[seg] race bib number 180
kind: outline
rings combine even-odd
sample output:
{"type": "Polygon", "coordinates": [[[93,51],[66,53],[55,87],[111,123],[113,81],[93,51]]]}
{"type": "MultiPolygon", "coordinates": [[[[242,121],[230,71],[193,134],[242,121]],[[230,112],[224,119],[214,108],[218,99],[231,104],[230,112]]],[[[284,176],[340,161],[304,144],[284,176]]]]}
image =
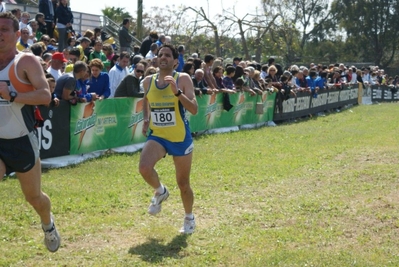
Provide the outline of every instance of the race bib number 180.
{"type": "Polygon", "coordinates": [[[151,109],[151,117],[152,123],[154,126],[161,127],[168,127],[175,126],[176,124],[176,117],[175,110],[172,106],[171,108],[155,108],[151,109]]]}

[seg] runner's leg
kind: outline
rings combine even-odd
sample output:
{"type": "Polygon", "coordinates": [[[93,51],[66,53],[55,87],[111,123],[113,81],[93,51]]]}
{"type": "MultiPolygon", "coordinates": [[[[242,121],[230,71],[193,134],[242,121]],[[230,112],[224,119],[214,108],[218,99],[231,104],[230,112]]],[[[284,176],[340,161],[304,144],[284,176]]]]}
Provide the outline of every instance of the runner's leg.
{"type": "Polygon", "coordinates": [[[190,173],[191,169],[192,157],[193,153],[183,156],[175,156],[173,157],[176,170],[176,180],[179,187],[182,200],[184,208],[186,214],[192,213],[192,211],[194,200],[193,192],[190,186],[190,173]]]}
{"type": "Polygon", "coordinates": [[[153,140],[148,140],[145,144],[140,156],[139,169],[140,174],[142,175],[144,179],[149,185],[155,189],[160,188],[161,184],[159,180],[158,174],[154,168],[156,163],[165,156],[166,152],[163,146],[157,142],[153,140]]]}
{"type": "Polygon", "coordinates": [[[25,198],[36,211],[40,217],[43,224],[50,224],[51,220],[50,215],[51,205],[49,197],[45,193],[41,191],[41,166],[40,159],[38,159],[35,165],[32,169],[27,172],[23,173],[17,172],[16,174],[19,180],[23,194],[24,194],[25,198]]]}

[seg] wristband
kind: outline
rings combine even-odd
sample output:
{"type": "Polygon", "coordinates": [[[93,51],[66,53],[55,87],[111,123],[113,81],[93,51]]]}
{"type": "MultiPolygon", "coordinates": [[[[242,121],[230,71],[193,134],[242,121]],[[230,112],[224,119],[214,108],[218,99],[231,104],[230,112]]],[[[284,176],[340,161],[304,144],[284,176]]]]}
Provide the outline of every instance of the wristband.
{"type": "Polygon", "coordinates": [[[183,93],[182,90],[178,89],[178,92],[174,95],[177,97],[181,95],[183,93]]]}

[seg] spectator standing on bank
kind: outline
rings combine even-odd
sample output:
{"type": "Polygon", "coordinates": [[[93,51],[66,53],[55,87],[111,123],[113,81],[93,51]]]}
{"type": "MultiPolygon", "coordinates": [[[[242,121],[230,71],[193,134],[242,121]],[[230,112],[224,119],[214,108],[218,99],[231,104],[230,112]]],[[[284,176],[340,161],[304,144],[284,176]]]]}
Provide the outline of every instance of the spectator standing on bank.
{"type": "Polygon", "coordinates": [[[119,31],[119,36],[120,50],[121,52],[125,51],[131,54],[131,44],[133,40],[129,33],[130,21],[130,19],[126,18],[124,19],[123,20],[122,25],[119,31]]]}
{"type": "Polygon", "coordinates": [[[46,27],[46,32],[43,32],[43,34],[47,34],[51,37],[49,38],[53,38],[54,24],[55,15],[54,8],[53,4],[51,0],[40,0],[39,3],[39,12],[43,14],[44,16],[44,20],[46,27]]]}
{"type": "Polygon", "coordinates": [[[142,98],[144,94],[140,90],[140,81],[143,76],[144,72],[144,65],[140,62],[136,64],[135,68],[132,73],[128,74],[122,81],[117,88],[115,92],[115,97],[138,97],[142,98]]]}
{"type": "Polygon", "coordinates": [[[181,72],[182,72],[185,62],[184,61],[184,55],[185,49],[184,45],[179,45],[178,48],[178,54],[179,52],[178,61],[178,65],[176,69],[176,71],[181,72]]]}
{"type": "Polygon", "coordinates": [[[145,38],[144,39],[142,43],[139,51],[142,56],[145,57],[150,50],[151,44],[157,41],[158,39],[158,35],[156,31],[151,31],[149,35],[145,38]]]}
{"type": "Polygon", "coordinates": [[[110,87],[111,91],[110,98],[114,97],[114,96],[116,89],[124,78],[129,74],[128,66],[130,59],[130,54],[125,51],[121,53],[117,63],[110,69],[109,73],[110,83],[110,87]]]}
{"type": "Polygon", "coordinates": [[[154,59],[152,58],[156,57],[158,49],[158,45],[156,43],[152,43],[150,47],[150,51],[146,54],[145,58],[148,59],[154,59]]]}
{"type": "Polygon", "coordinates": [[[68,5],[68,0],[60,0],[60,3],[56,10],[57,25],[58,35],[58,51],[62,53],[64,49],[67,45],[67,28],[71,28],[73,23],[73,15],[69,6],[68,5]]]}

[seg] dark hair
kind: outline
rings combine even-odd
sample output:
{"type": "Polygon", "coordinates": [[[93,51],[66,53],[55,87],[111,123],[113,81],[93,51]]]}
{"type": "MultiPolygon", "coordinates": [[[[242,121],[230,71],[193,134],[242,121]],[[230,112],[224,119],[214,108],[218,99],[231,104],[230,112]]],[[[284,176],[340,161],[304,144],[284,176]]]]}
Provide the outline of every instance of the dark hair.
{"type": "Polygon", "coordinates": [[[127,58],[131,59],[130,58],[130,54],[126,51],[124,51],[120,53],[120,59],[127,58]]]}
{"type": "Polygon", "coordinates": [[[281,83],[282,82],[284,82],[288,81],[288,78],[290,78],[284,75],[283,74],[280,78],[281,83]]]}
{"type": "Polygon", "coordinates": [[[186,73],[190,75],[191,75],[189,72],[194,65],[192,62],[186,62],[183,67],[183,68],[182,72],[186,73]]]}
{"type": "Polygon", "coordinates": [[[243,66],[237,65],[235,69],[235,74],[233,78],[232,78],[234,82],[244,74],[244,69],[241,67],[243,66]]]}
{"type": "Polygon", "coordinates": [[[67,45],[70,46],[71,46],[71,42],[74,40],[76,43],[76,38],[74,37],[69,37],[67,40],[67,45]]]}
{"type": "Polygon", "coordinates": [[[234,66],[228,66],[226,69],[226,74],[229,75],[237,70],[236,69],[234,66]]]}
{"type": "Polygon", "coordinates": [[[275,59],[271,57],[271,58],[268,59],[268,64],[269,66],[273,64],[275,61],[275,59]]]}
{"type": "Polygon", "coordinates": [[[193,61],[194,66],[194,70],[196,70],[200,68],[201,68],[202,60],[198,58],[195,58],[193,61]]]}
{"type": "Polygon", "coordinates": [[[179,54],[177,50],[173,45],[169,43],[166,43],[162,45],[161,46],[158,50],[157,55],[157,57],[162,48],[169,48],[172,52],[173,58],[176,59],[178,58],[179,54]]]}
{"type": "Polygon", "coordinates": [[[317,76],[317,72],[313,70],[309,72],[309,77],[316,77],[317,76]]]}
{"type": "Polygon", "coordinates": [[[213,70],[213,74],[217,73],[221,70],[223,70],[223,67],[221,66],[216,66],[213,70]]]}
{"type": "Polygon", "coordinates": [[[34,55],[39,56],[41,56],[43,52],[44,52],[42,47],[41,44],[35,43],[34,44],[30,46],[30,49],[34,55]]]}
{"type": "Polygon", "coordinates": [[[71,55],[73,55],[78,57],[79,58],[81,53],[79,49],[80,48],[75,47],[73,48],[69,51],[70,56],[71,55]]]}
{"type": "Polygon", "coordinates": [[[125,25],[130,22],[130,19],[128,18],[124,18],[122,24],[123,25],[125,25]]]}
{"type": "Polygon", "coordinates": [[[178,47],[178,51],[179,53],[185,50],[185,49],[184,45],[179,45],[178,47]]]}
{"type": "Polygon", "coordinates": [[[78,73],[82,71],[83,70],[87,70],[88,68],[86,63],[82,61],[76,61],[73,67],[73,71],[74,73],[78,73]]]}
{"type": "Polygon", "coordinates": [[[209,63],[210,61],[215,59],[213,55],[209,54],[207,54],[206,56],[205,54],[204,61],[205,63],[209,63]]]}
{"type": "Polygon", "coordinates": [[[111,60],[110,67],[111,68],[114,66],[116,61],[118,60],[119,56],[118,54],[114,54],[111,60]]]}

